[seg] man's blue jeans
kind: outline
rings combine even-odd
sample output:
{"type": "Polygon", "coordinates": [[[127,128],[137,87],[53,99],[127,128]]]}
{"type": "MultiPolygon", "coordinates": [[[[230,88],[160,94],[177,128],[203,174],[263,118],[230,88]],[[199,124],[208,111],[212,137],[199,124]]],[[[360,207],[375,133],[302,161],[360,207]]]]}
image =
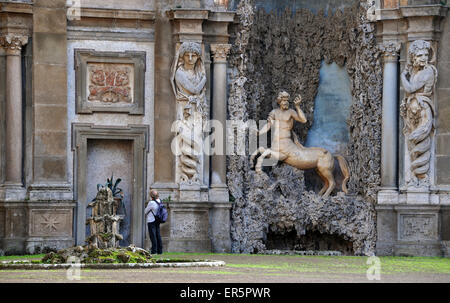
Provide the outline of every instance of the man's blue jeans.
{"type": "Polygon", "coordinates": [[[151,251],[152,254],[162,254],[162,242],[160,232],[160,223],[156,223],[155,221],[153,222],[148,223],[148,228],[150,239],[152,244],[151,251]]]}

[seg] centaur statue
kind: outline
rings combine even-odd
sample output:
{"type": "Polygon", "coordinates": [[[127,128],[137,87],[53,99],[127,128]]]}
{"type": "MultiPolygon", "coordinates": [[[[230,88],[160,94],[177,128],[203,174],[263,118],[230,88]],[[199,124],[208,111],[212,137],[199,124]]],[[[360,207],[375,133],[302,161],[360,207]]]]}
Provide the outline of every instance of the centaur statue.
{"type": "MultiPolygon", "coordinates": [[[[278,94],[277,102],[280,107],[271,111],[268,118],[268,123],[259,131],[259,135],[266,133],[272,128],[272,138],[271,149],[260,147],[251,155],[250,162],[254,164],[254,158],[260,153],[256,163],[255,170],[259,174],[262,170],[262,165],[264,158],[269,157],[275,160],[282,161],[292,166],[302,170],[311,169],[315,168],[318,174],[325,183],[319,194],[328,197],[335,187],[336,183],[333,175],[334,163],[334,157],[327,149],[316,147],[305,147],[299,143],[297,136],[292,131],[294,120],[305,124],[307,120],[303,112],[300,108],[301,96],[297,96],[294,101],[295,110],[289,108],[289,99],[290,95],[287,92],[283,91],[278,94]],[[294,136],[294,142],[291,137],[291,131],[294,136]]],[[[342,184],[342,190],[348,194],[347,184],[350,174],[347,162],[343,156],[336,155],[341,170],[344,177],[342,184]]]]}

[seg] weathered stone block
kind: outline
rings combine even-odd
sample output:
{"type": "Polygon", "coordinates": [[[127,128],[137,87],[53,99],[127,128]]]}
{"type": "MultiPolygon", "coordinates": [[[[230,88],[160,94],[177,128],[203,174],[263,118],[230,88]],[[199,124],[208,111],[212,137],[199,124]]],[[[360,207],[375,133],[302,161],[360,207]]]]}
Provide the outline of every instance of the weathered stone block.
{"type": "Polygon", "coordinates": [[[431,257],[442,256],[441,245],[438,241],[438,243],[413,243],[403,244],[405,243],[395,245],[394,256],[422,256],[431,257]]]}
{"type": "Polygon", "coordinates": [[[436,154],[442,156],[450,156],[450,133],[445,133],[447,134],[438,134],[436,137],[436,154]]]}
{"type": "Polygon", "coordinates": [[[171,221],[170,230],[170,240],[167,247],[168,251],[201,252],[211,251],[211,245],[209,219],[209,211],[210,205],[207,203],[186,203],[174,202],[169,205],[171,221]]]}
{"type": "Polygon", "coordinates": [[[438,216],[437,212],[436,214],[411,213],[405,214],[400,213],[398,218],[399,240],[404,241],[428,241],[439,240],[438,216]]]}
{"type": "Polygon", "coordinates": [[[156,126],[155,124],[155,142],[157,142],[162,145],[166,146],[170,146],[171,143],[175,135],[175,133],[171,132],[172,125],[174,121],[175,120],[163,119],[158,119],[158,122],[156,126]]]}
{"type": "Polygon", "coordinates": [[[34,177],[36,181],[58,181],[66,178],[66,157],[34,157],[34,177]]]}
{"type": "MultiPolygon", "coordinates": [[[[425,5],[436,4],[440,4],[443,2],[440,0],[408,0],[408,4],[411,5],[425,5]]],[[[394,1],[396,0],[392,0],[394,1]]]]}
{"type": "Polygon", "coordinates": [[[72,237],[72,233],[73,225],[72,221],[73,215],[72,210],[61,210],[49,208],[47,209],[34,209],[30,210],[29,220],[30,232],[30,236],[35,237],[72,237]]]}
{"type": "Polygon", "coordinates": [[[67,69],[65,65],[41,64],[35,64],[33,72],[34,94],[33,100],[35,104],[56,104],[67,105],[67,69]]]}
{"type": "Polygon", "coordinates": [[[384,4],[383,7],[386,8],[394,8],[398,7],[399,1],[400,0],[384,0],[383,3],[384,4]]]}
{"type": "Polygon", "coordinates": [[[436,167],[438,168],[436,173],[437,177],[437,183],[440,184],[450,184],[450,156],[436,156],[436,167]]]}
{"type": "Polygon", "coordinates": [[[57,8],[65,8],[66,2],[66,0],[34,0],[34,6],[36,7],[40,7],[57,8]]]}
{"type": "Polygon", "coordinates": [[[61,33],[66,33],[67,22],[66,9],[52,9],[40,7],[34,7],[33,27],[33,31],[41,33],[52,33],[56,34],[61,33]]]}
{"type": "Polygon", "coordinates": [[[33,54],[34,64],[42,63],[59,64],[65,65],[67,62],[67,36],[63,34],[43,33],[33,33],[33,54]]]}
{"type": "Polygon", "coordinates": [[[67,107],[63,106],[39,105],[35,107],[35,123],[34,125],[37,130],[50,130],[65,131],[67,128],[66,120],[67,122],[67,107]]]}
{"type": "Polygon", "coordinates": [[[231,252],[231,236],[230,210],[233,205],[229,202],[225,203],[212,203],[212,207],[210,211],[210,214],[211,238],[212,251],[218,253],[227,253],[231,252]]]}
{"type": "Polygon", "coordinates": [[[439,88],[438,90],[437,88],[437,96],[439,101],[438,104],[438,108],[439,108],[437,117],[436,126],[438,133],[443,133],[450,132],[450,119],[448,119],[448,118],[450,114],[450,89],[439,88]]]}
{"type": "Polygon", "coordinates": [[[25,237],[27,233],[27,225],[23,223],[27,221],[27,216],[25,208],[21,207],[9,207],[5,209],[5,229],[4,233],[6,238],[18,238],[25,237]]]}
{"type": "Polygon", "coordinates": [[[0,210],[0,238],[3,238],[5,235],[5,212],[4,210],[0,210]]]}
{"type": "MultiPolygon", "coordinates": [[[[438,73],[439,71],[437,82],[437,87],[440,88],[450,88],[450,82],[449,84],[448,80],[450,77],[450,60],[448,61],[444,61],[443,59],[439,61],[438,66],[438,73]]],[[[450,53],[450,48],[449,46],[448,53],[450,53]]],[[[443,101],[445,100],[440,100],[443,101]]]]}
{"type": "Polygon", "coordinates": [[[450,208],[449,206],[445,206],[444,208],[443,206],[441,217],[441,239],[444,241],[450,241],[450,208]]]}
{"type": "Polygon", "coordinates": [[[154,161],[155,171],[155,182],[173,182],[175,178],[174,170],[175,162],[175,158],[171,150],[170,146],[165,145],[163,146],[159,144],[155,146],[154,159],[156,160],[154,161]]]}
{"type": "Polygon", "coordinates": [[[44,131],[40,132],[35,132],[35,156],[65,156],[67,151],[66,147],[67,139],[67,132],[61,132],[44,131]]]}

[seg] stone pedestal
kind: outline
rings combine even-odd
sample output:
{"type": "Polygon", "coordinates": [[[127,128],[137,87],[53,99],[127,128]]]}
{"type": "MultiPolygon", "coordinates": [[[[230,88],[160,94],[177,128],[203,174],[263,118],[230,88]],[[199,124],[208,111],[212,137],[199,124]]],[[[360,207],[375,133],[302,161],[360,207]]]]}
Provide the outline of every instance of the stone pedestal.
{"type": "MultiPolygon", "coordinates": [[[[409,148],[405,139],[411,129],[406,129],[406,136],[404,131],[398,129],[400,99],[413,95],[417,89],[404,87],[405,80],[401,78],[403,84],[400,88],[400,94],[397,93],[399,89],[399,77],[406,77],[409,82],[412,78],[405,66],[412,63],[408,51],[411,44],[417,40],[424,40],[430,43],[433,52],[437,52],[441,33],[441,18],[445,16],[447,9],[444,5],[438,4],[425,5],[407,3],[382,8],[378,6],[375,16],[380,26],[377,27],[384,61],[383,80],[382,144],[381,185],[377,198],[377,244],[376,255],[435,256],[445,255],[446,242],[449,237],[443,227],[449,225],[449,218],[444,215],[447,211],[442,198],[438,191],[439,185],[435,184],[434,175],[438,167],[435,167],[434,151],[435,145],[431,144],[430,155],[429,180],[425,182],[415,182],[411,165],[409,148]],[[402,44],[404,49],[399,52],[402,44]],[[399,62],[402,68],[399,72],[399,62]]],[[[434,92],[426,92],[434,104],[437,98],[434,92]]],[[[399,121],[406,125],[405,118],[399,121]]],[[[409,106],[406,102],[402,108],[409,106]]],[[[405,110],[401,113],[405,117],[405,110]]]]}
{"type": "Polygon", "coordinates": [[[209,237],[209,211],[210,205],[206,202],[202,203],[198,202],[194,203],[186,202],[173,202],[168,205],[169,210],[170,226],[170,232],[167,239],[163,239],[163,244],[169,252],[211,252],[211,240],[209,237]]]}
{"type": "Polygon", "coordinates": [[[442,218],[442,207],[438,205],[434,206],[431,205],[427,206],[422,205],[418,206],[406,205],[380,205],[376,207],[377,213],[377,244],[376,251],[377,255],[414,256],[443,256],[442,247],[441,226],[448,224],[448,220],[442,218]]]}
{"type": "Polygon", "coordinates": [[[174,252],[207,252],[226,253],[231,251],[230,224],[230,215],[231,203],[207,202],[168,202],[169,216],[169,220],[162,227],[163,246],[165,251],[174,252]]]}

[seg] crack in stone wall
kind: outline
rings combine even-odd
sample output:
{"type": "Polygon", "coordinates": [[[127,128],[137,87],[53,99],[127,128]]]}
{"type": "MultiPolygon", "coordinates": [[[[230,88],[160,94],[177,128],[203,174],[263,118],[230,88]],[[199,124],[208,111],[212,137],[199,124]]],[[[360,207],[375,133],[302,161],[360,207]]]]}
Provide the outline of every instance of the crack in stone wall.
{"type": "Polygon", "coordinates": [[[346,155],[352,174],[349,184],[351,196],[338,196],[323,200],[313,193],[304,191],[303,172],[294,178],[290,166],[283,165],[269,169],[268,175],[256,176],[249,169],[248,156],[228,156],[228,185],[235,202],[232,213],[232,252],[252,252],[265,250],[264,241],[269,228],[275,228],[281,233],[294,228],[298,234],[309,228],[340,235],[354,242],[355,254],[370,254],[374,251],[375,239],[375,213],[372,205],[376,200],[376,189],[380,182],[381,117],[382,69],[374,34],[376,29],[366,18],[367,2],[363,1],[341,11],[314,14],[305,8],[293,13],[287,9],[283,14],[267,13],[263,10],[255,11],[253,0],[242,0],[238,6],[237,13],[241,21],[235,28],[234,44],[230,57],[231,71],[230,76],[229,119],[243,120],[252,119],[256,121],[264,120],[276,104],[276,96],[281,89],[287,90],[293,97],[299,93],[303,96],[302,107],[309,121],[305,124],[296,123],[294,129],[301,142],[305,141],[308,131],[313,123],[314,101],[319,86],[319,72],[322,60],[328,63],[336,62],[340,66],[345,66],[351,79],[352,105],[348,121],[350,136],[346,155]],[[296,190],[289,191],[287,196],[278,191],[273,192],[267,189],[270,182],[298,184],[296,190]],[[346,218],[346,222],[331,223],[326,211],[334,211],[346,218]],[[263,204],[268,203],[279,211],[275,214],[263,204]],[[311,223],[314,215],[318,220],[316,225],[311,223]],[[337,205],[342,205],[340,209],[330,209],[337,205]],[[347,212],[346,207],[352,208],[354,212],[347,212]],[[357,228],[352,233],[348,227],[357,228]],[[275,215],[277,222],[270,219],[275,215]],[[304,211],[305,206],[311,213],[304,211]]]}

